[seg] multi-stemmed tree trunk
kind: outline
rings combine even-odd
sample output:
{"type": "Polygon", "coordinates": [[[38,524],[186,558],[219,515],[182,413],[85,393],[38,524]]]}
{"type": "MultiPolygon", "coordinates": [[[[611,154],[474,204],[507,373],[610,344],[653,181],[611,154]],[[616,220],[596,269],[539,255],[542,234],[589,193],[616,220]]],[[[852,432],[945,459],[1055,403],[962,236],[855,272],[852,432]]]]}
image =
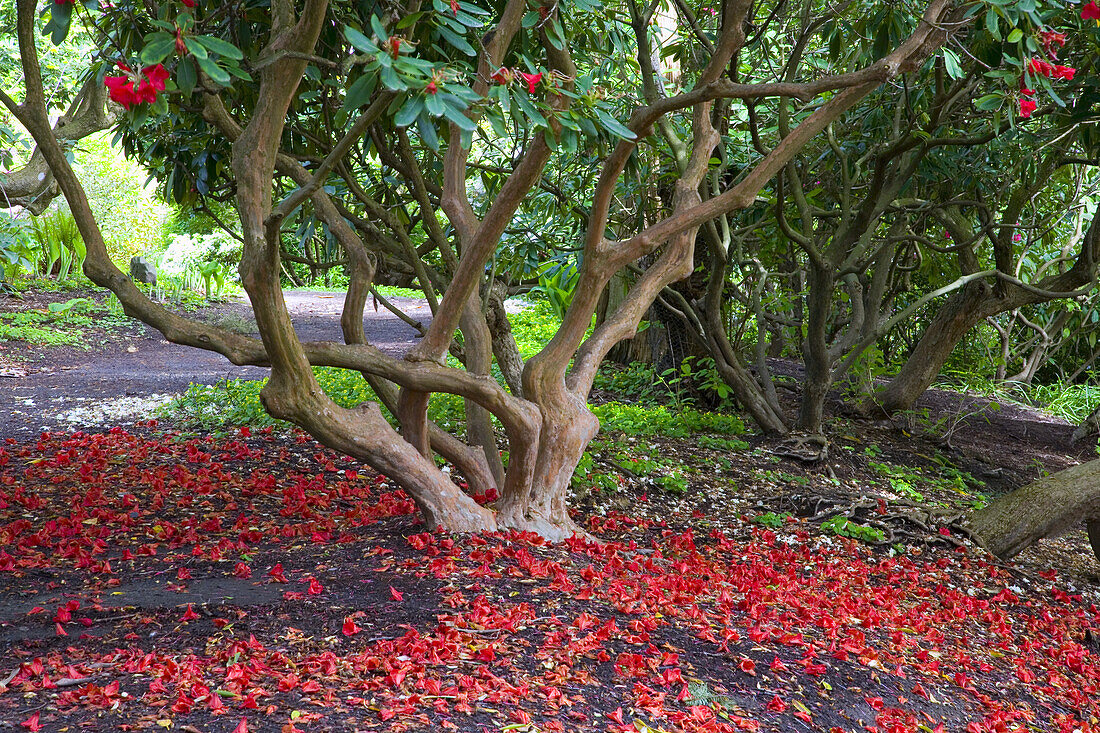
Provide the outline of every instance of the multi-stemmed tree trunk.
{"type": "MultiPolygon", "coordinates": [[[[960,242],[959,260],[965,283],[950,296],[936,312],[897,375],[870,400],[869,411],[890,414],[910,408],[938,376],[953,350],[973,328],[987,318],[1028,306],[1084,295],[1095,284],[1100,264],[1100,224],[1095,216],[1082,238],[1072,266],[1064,272],[1049,275],[1034,283],[1021,282],[1015,275],[1015,260],[1013,242],[1024,205],[1042,190],[1056,165],[1039,166],[1040,173],[1031,185],[1016,190],[1003,213],[1002,226],[990,227],[993,233],[989,235],[996,258],[995,269],[982,271],[972,245],[980,240],[961,218],[945,215],[944,221],[956,242],[960,242]]],[[[1061,151],[1051,153],[1049,160],[1059,165],[1068,158],[1061,151]]]]}
{"type": "MultiPolygon", "coordinates": [[[[260,397],[270,414],[297,423],[324,444],[355,457],[395,480],[417,503],[429,527],[443,525],[457,532],[519,527],[562,539],[576,530],[565,506],[570,477],[599,423],[586,404],[598,366],[612,345],[631,336],[662,287],[691,273],[697,230],[717,216],[752,205],[758,192],[818,133],[885,80],[916,68],[944,41],[955,11],[949,0],[932,0],[913,35],[890,54],[860,70],[803,83],[739,84],[726,74],[744,43],[749,0],[727,0],[721,10],[721,24],[708,61],[693,89],[638,108],[626,124],[641,139],[668,115],[691,110],[691,134],[669,215],[619,242],[604,237],[616,185],[638,141],[622,139],[606,159],[593,198],[577,292],[557,334],[523,369],[521,395],[512,393],[488,376],[484,340],[468,358],[469,371],[442,363],[458,328],[475,341],[484,323],[478,292],[488,262],[519,205],[536,184],[552,153],[544,135],[531,137],[502,188],[482,214],[475,211],[466,193],[469,150],[453,122],[443,160],[442,205],[459,238],[458,258],[434,318],[423,339],[405,359],[392,358],[365,342],[354,321],[361,319],[370,258],[367,247],[334,206],[325,187],[330,171],[387,110],[395,92],[380,90],[323,159],[308,170],[280,150],[287,114],[326,19],[328,0],[273,1],[270,36],[257,64],[255,98],[245,124],[237,123],[217,98],[217,89],[206,88],[206,116],[232,140],[232,172],[245,247],[239,273],[255,309],[260,341],[185,319],[148,300],[109,260],[93,213],[49,123],[34,42],[36,11],[32,0],[18,0],[18,32],[27,92],[21,104],[4,94],[0,99],[34,136],[74,214],[89,251],[84,270],[93,281],[114,291],[127,312],[160,330],[171,341],[219,351],[235,363],[269,365],[272,374],[260,397]],[[307,199],[339,239],[358,270],[344,316],[346,343],[300,341],[293,329],[280,286],[280,230],[286,216],[307,199]],[[834,92],[729,187],[703,196],[701,185],[719,138],[713,119],[713,100],[778,96],[810,99],[825,91],[834,92]],[[431,427],[425,412],[432,392],[455,393],[499,420],[508,438],[509,460],[495,509],[479,506],[435,466],[432,451],[464,457],[484,483],[492,476],[490,436],[481,436],[481,451],[461,450],[431,427]],[[391,427],[375,403],[347,410],[324,394],[310,367],[319,365],[355,370],[402,388],[394,406],[402,433],[391,427]],[[584,336],[608,280],[623,267],[651,253],[657,258],[591,336],[584,336]],[[299,188],[276,205],[272,195],[275,172],[294,179],[299,188]]],[[[527,8],[523,0],[509,0],[481,52],[474,91],[485,97],[492,72],[502,67],[527,8]]],[[[575,75],[568,45],[543,42],[548,66],[567,92],[575,75]]],[[[550,109],[565,112],[571,101],[567,94],[551,94],[550,109]]]]}

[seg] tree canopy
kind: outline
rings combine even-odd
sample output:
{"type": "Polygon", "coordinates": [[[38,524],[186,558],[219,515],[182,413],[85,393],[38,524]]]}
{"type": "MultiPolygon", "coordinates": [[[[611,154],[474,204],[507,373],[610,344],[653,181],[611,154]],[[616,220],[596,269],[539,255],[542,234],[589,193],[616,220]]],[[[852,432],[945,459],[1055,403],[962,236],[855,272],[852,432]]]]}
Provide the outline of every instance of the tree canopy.
{"type": "Polygon", "coordinates": [[[576,531],[566,509],[565,489],[599,423],[586,404],[598,367],[615,345],[633,336],[656,303],[681,324],[748,413],[766,432],[821,434],[825,396],[834,384],[920,337],[914,318],[935,308],[930,327],[895,379],[877,396],[867,382],[866,408],[888,412],[912,405],[975,323],[1010,312],[1008,325],[1048,332],[1019,309],[1081,296],[1094,285],[1100,234],[1094,215],[1097,6],[1033,0],[932,1],[921,6],[860,0],[842,3],[728,0],[720,5],[686,2],[358,2],[328,1],[114,3],[18,0],[16,22],[23,88],[6,85],[0,101],[31,135],[76,218],[89,251],[84,272],[117,295],[126,310],[177,342],[220,352],[232,361],[271,367],[262,400],[272,414],[298,424],[322,442],[390,475],[411,495],[429,524],[467,531],[509,526],[563,539],[576,531]],[[106,93],[122,145],[149,168],[171,200],[214,214],[230,202],[238,220],[221,223],[244,242],[239,274],[256,311],[259,340],[197,322],[152,301],[113,264],[65,151],[79,103],[55,124],[42,33],[64,48],[76,29],[91,43],[83,70],[67,77],[71,96],[103,116],[106,93]],[[344,343],[299,341],[284,306],[280,278],[287,262],[346,266],[350,279],[342,320],[344,343]],[[362,310],[378,277],[417,283],[435,315],[410,355],[398,360],[365,342],[362,310]],[[524,360],[511,337],[503,299],[540,281],[561,311],[562,325],[540,352],[524,360]],[[344,409],[327,397],[310,369],[319,365],[362,373],[380,402],[344,409]],[[767,356],[800,357],[806,372],[798,415],[787,416],[777,398],[767,356]],[[452,436],[426,419],[432,393],[456,394],[466,401],[466,433],[452,436]],[[480,507],[437,468],[436,453],[458,466],[474,492],[500,491],[495,508],[480,507]],[[305,245],[318,236],[327,242],[323,254],[305,245]]]}

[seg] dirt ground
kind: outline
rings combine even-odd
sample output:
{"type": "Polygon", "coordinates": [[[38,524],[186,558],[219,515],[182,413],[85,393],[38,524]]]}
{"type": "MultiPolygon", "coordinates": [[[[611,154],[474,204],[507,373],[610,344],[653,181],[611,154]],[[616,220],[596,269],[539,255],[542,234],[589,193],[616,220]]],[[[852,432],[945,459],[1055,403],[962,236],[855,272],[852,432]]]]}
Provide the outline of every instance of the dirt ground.
{"type": "MultiPolygon", "coordinates": [[[[0,403],[0,437],[26,438],[55,427],[79,425],[83,416],[91,416],[87,408],[99,401],[131,400],[140,405],[140,398],[183,392],[190,383],[212,384],[232,378],[258,379],[266,376],[266,368],[235,366],[219,354],[169,343],[159,333],[135,320],[124,330],[97,334],[97,345],[89,349],[65,346],[35,347],[22,342],[0,342],[0,376],[0,403]]],[[[342,293],[310,291],[287,291],[285,295],[295,328],[303,340],[342,340],[339,324],[342,293]]],[[[416,330],[379,305],[376,311],[369,302],[364,317],[367,336],[379,348],[393,354],[402,354],[419,337],[416,330]]],[[[251,310],[246,300],[213,304],[197,313],[200,318],[251,332],[251,310]]],[[[45,308],[46,304],[75,297],[103,298],[100,293],[70,291],[63,293],[29,293],[21,300],[0,296],[0,311],[45,308]]],[[[397,297],[392,302],[413,317],[427,325],[431,318],[425,302],[397,297]]],[[[152,416],[137,414],[136,420],[152,416]]]]}

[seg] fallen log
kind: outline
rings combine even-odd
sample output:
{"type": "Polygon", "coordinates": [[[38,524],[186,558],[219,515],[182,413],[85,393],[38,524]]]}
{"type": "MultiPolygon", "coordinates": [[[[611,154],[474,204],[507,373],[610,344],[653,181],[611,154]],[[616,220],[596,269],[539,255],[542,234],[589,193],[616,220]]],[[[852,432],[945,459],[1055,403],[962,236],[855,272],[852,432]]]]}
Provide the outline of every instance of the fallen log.
{"type": "Polygon", "coordinates": [[[969,521],[970,529],[983,546],[993,554],[1003,559],[1014,557],[1043,538],[1059,535],[1079,523],[1085,522],[1093,551],[1100,560],[1100,460],[1095,460],[1069,468],[1039,480],[996,499],[984,508],[973,513],[969,521]]]}

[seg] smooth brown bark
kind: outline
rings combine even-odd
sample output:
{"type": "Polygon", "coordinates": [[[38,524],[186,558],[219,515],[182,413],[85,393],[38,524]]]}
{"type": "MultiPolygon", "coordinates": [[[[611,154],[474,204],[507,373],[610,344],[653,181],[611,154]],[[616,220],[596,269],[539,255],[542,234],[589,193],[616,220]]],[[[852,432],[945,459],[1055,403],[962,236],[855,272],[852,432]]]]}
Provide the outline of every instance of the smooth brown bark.
{"type": "MultiPolygon", "coordinates": [[[[43,152],[36,148],[25,165],[6,174],[0,174],[0,203],[3,207],[22,206],[35,215],[41,214],[61,192],[43,152]]],[[[118,105],[108,105],[107,89],[93,77],[88,79],[75,96],[65,114],[59,117],[52,130],[56,139],[70,144],[101,131],[109,129],[117,119],[118,105]]]]}

